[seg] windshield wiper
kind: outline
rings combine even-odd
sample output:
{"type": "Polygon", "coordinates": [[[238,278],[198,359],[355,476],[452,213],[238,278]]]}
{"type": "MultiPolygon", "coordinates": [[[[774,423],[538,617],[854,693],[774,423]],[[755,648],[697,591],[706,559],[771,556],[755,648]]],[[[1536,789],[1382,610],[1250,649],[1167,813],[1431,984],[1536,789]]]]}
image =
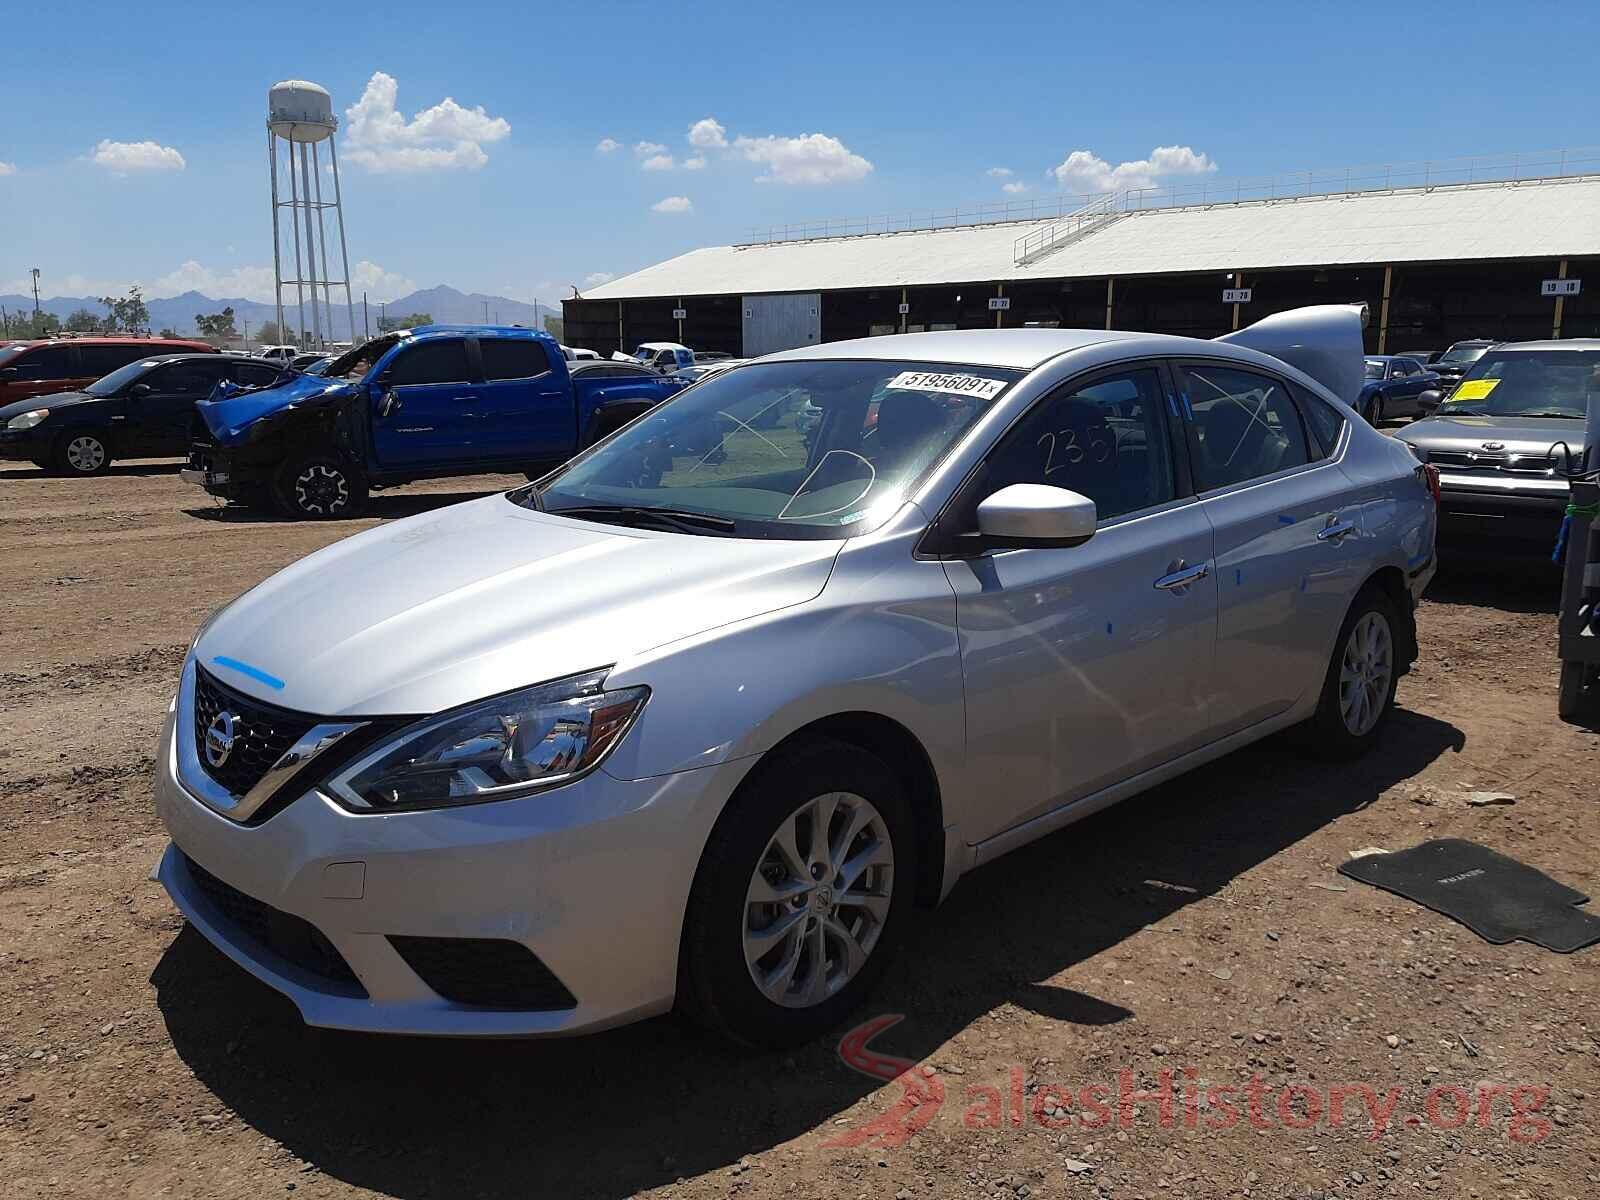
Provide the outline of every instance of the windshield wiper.
{"type": "Polygon", "coordinates": [[[1580,420],[1584,419],[1585,414],[1580,413],[1556,411],[1535,411],[1515,414],[1506,414],[1520,417],[1569,419],[1580,420]]]}
{"type": "Polygon", "coordinates": [[[646,526],[652,523],[680,531],[731,534],[737,529],[735,521],[729,518],[688,511],[642,506],[587,505],[543,510],[553,515],[562,515],[625,525],[646,526]]]}
{"type": "Polygon", "coordinates": [[[1444,416],[1465,415],[1488,415],[1485,409],[1470,408],[1449,406],[1438,409],[1436,415],[1444,416]]]}

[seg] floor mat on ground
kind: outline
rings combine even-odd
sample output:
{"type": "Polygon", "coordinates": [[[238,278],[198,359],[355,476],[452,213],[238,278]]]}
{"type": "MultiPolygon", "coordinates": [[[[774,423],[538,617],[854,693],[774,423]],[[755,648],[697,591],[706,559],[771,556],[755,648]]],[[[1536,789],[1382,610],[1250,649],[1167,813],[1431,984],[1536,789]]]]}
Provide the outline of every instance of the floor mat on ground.
{"type": "Polygon", "coordinates": [[[1522,939],[1564,954],[1600,941],[1600,916],[1575,908],[1588,898],[1532,867],[1483,846],[1461,839],[1436,839],[1401,852],[1364,855],[1339,865],[1339,873],[1405,897],[1462,923],[1493,944],[1522,939]]]}

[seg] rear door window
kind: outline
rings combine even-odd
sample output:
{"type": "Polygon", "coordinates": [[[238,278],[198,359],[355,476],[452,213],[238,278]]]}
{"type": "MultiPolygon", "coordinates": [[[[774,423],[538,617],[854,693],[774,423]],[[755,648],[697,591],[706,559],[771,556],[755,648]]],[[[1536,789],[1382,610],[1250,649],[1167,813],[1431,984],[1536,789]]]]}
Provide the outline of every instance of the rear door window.
{"type": "Polygon", "coordinates": [[[80,373],[86,377],[100,378],[144,356],[149,347],[137,345],[109,345],[81,344],[77,347],[80,359],[80,373]]]}
{"type": "Polygon", "coordinates": [[[1179,366],[1179,377],[1189,415],[1191,446],[1198,487],[1202,490],[1222,488],[1306,464],[1311,461],[1304,423],[1286,385],[1275,378],[1232,367],[1194,363],[1179,366]]]}
{"type": "Polygon", "coordinates": [[[485,380],[489,381],[522,379],[535,377],[551,370],[551,363],[545,347],[534,339],[480,338],[479,343],[485,380]]]}
{"type": "Polygon", "coordinates": [[[403,350],[390,370],[388,383],[392,386],[421,385],[466,382],[469,378],[465,342],[461,338],[423,342],[403,350]]]}
{"type": "Polygon", "coordinates": [[[232,368],[234,380],[247,387],[258,388],[272,386],[278,381],[281,373],[271,366],[243,363],[235,363],[232,368]]]}
{"type": "Polygon", "coordinates": [[[221,362],[187,361],[170,364],[151,373],[143,382],[147,383],[160,394],[192,396],[203,398],[211,392],[223,375],[225,364],[221,362]]]}
{"type": "Polygon", "coordinates": [[[39,348],[26,353],[10,364],[17,369],[16,379],[35,381],[51,381],[72,378],[70,349],[64,344],[39,348]]]}

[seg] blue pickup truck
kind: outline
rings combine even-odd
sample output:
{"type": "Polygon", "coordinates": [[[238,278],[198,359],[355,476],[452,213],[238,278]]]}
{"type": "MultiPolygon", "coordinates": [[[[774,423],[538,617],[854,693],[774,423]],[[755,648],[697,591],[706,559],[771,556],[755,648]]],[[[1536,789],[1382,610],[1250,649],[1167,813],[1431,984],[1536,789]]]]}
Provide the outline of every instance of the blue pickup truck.
{"type": "Polygon", "coordinates": [[[388,333],[339,356],[319,375],[297,374],[279,386],[244,392],[227,386],[197,405],[195,439],[183,477],[216,496],[302,518],[344,518],[361,511],[370,490],[430,478],[486,472],[520,471],[535,478],[678,391],[683,385],[640,365],[605,361],[569,364],[552,336],[520,327],[434,325],[388,333]]]}

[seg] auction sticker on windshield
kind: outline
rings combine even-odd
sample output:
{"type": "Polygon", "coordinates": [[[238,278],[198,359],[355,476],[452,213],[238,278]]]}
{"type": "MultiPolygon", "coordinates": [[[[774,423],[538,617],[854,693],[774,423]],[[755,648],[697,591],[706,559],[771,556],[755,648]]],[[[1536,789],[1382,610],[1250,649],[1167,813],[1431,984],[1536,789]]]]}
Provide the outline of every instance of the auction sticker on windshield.
{"type": "Polygon", "coordinates": [[[898,375],[885,385],[886,389],[913,390],[971,396],[983,399],[992,399],[1008,386],[1006,381],[983,378],[975,375],[912,371],[906,371],[898,375]]]}
{"type": "Polygon", "coordinates": [[[1454,401],[1469,401],[1486,399],[1500,383],[1500,379],[1478,379],[1464,382],[1460,384],[1450,398],[1454,401]]]}

